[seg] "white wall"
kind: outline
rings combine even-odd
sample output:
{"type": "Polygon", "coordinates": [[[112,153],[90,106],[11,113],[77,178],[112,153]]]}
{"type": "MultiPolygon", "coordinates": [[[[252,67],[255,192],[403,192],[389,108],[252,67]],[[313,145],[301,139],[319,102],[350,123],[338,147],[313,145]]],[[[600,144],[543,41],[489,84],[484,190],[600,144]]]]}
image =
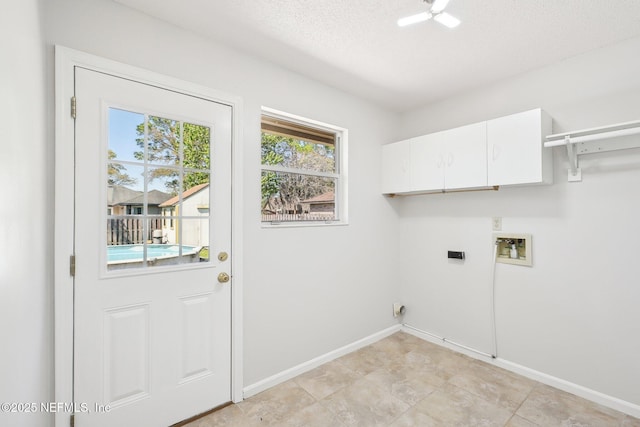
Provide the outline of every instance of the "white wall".
{"type": "Polygon", "coordinates": [[[244,315],[245,385],[249,385],[392,325],[391,305],[398,291],[392,279],[387,250],[387,243],[394,238],[395,211],[378,194],[379,183],[380,145],[390,140],[397,116],[323,85],[227,48],[109,1],[99,0],[49,0],[45,6],[47,51],[52,56],[52,44],[58,44],[180,78],[243,97],[244,163],[244,215],[244,315]],[[261,229],[259,221],[260,109],[262,105],[344,127],[349,130],[349,206],[350,222],[349,226],[279,229],[261,229]]]}
{"type": "MultiPolygon", "coordinates": [[[[504,231],[533,234],[533,268],[498,264],[496,271],[498,357],[640,406],[640,309],[639,263],[640,247],[636,242],[640,233],[640,149],[606,153],[582,157],[583,183],[567,183],[567,157],[562,148],[555,148],[555,183],[550,186],[502,189],[498,192],[469,193],[421,196],[392,200],[400,212],[401,245],[404,249],[402,287],[402,297],[407,305],[406,322],[418,328],[454,338],[462,336],[470,346],[486,347],[488,336],[488,293],[492,259],[491,216],[502,216],[504,231]],[[463,264],[452,265],[446,261],[446,249],[465,250],[469,259],[463,264]],[[463,289],[452,298],[451,289],[463,289]]],[[[402,119],[400,139],[539,107],[545,109],[554,119],[554,133],[640,119],[640,37],[611,46],[406,114],[402,119]]]]}
{"type": "MultiPolygon", "coordinates": [[[[2,204],[1,303],[2,338],[0,401],[53,401],[52,351],[53,161],[53,44],[59,44],[223,90],[244,98],[244,186],[245,386],[251,384],[394,324],[389,305],[399,296],[397,273],[404,268],[402,293],[409,309],[406,320],[429,331],[424,302],[437,296],[421,286],[442,263],[439,253],[449,248],[449,236],[456,236],[456,245],[478,261],[463,266],[481,282],[487,275],[491,249],[479,241],[490,234],[490,216],[502,216],[504,229],[534,234],[534,268],[500,266],[498,273],[498,332],[500,357],[640,405],[638,353],[639,315],[632,305],[639,300],[640,288],[636,285],[638,246],[631,244],[640,232],[636,219],[640,209],[635,184],[640,180],[640,153],[594,155],[584,162],[584,183],[569,184],[562,178],[567,159],[557,150],[557,183],[549,187],[502,190],[498,193],[461,194],[389,200],[379,196],[380,145],[397,139],[541,106],[555,118],[557,131],[638,119],[640,109],[639,59],[640,40],[636,39],[405,115],[398,132],[398,117],[338,91],[104,0],[14,0],[0,20],[3,65],[0,69],[1,113],[5,119],[2,175],[7,203],[2,204]],[[350,226],[329,228],[261,229],[259,223],[259,117],[261,104],[349,128],[349,178],[350,226]],[[43,64],[41,36],[46,43],[46,59],[43,64]]],[[[42,426],[53,419],[43,414],[21,416],[2,414],[1,425],[42,426]]]]}
{"type": "MultiPolygon", "coordinates": [[[[44,54],[40,28],[39,2],[35,0],[11,0],[3,3],[3,11],[0,15],[0,110],[2,121],[2,164],[0,174],[5,202],[0,204],[0,369],[0,402],[48,402],[52,399],[53,379],[53,358],[52,251],[53,245],[52,188],[53,165],[51,159],[53,151],[51,145],[45,142],[46,121],[45,116],[47,102],[45,97],[44,54]]],[[[45,426],[51,418],[45,414],[19,414],[0,412],[0,426],[45,426]]]]}

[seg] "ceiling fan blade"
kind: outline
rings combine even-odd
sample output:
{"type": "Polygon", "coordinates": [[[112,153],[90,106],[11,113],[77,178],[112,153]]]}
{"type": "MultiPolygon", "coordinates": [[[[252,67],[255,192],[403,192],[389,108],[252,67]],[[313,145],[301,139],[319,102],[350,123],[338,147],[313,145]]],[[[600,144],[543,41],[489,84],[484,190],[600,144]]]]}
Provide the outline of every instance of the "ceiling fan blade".
{"type": "Polygon", "coordinates": [[[423,12],[417,14],[401,18],[397,21],[398,26],[402,27],[425,21],[431,19],[434,15],[430,12],[423,12]]]}
{"type": "Polygon", "coordinates": [[[446,7],[450,0],[435,0],[431,8],[431,11],[436,14],[442,12],[446,7]]]}
{"type": "Polygon", "coordinates": [[[461,21],[457,18],[445,12],[440,13],[434,16],[434,20],[444,25],[449,28],[453,28],[457,27],[460,23],[461,21]]]}

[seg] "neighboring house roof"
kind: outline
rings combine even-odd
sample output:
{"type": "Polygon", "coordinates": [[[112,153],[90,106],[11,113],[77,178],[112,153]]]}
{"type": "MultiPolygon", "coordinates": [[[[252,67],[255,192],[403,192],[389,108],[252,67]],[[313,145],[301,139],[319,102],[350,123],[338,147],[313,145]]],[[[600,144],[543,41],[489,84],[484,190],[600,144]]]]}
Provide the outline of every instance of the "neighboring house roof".
{"type": "Polygon", "coordinates": [[[301,203],[311,204],[315,204],[334,203],[335,201],[335,196],[333,191],[329,191],[331,192],[324,193],[306,200],[302,201],[301,203]]]}
{"type": "MultiPolygon", "coordinates": [[[[147,193],[147,203],[150,205],[159,205],[171,198],[170,194],[162,192],[158,190],[153,190],[147,193]]],[[[142,205],[143,203],[144,194],[141,192],[137,196],[119,204],[132,205],[142,205]]]]}
{"type": "MultiPolygon", "coordinates": [[[[182,193],[182,200],[183,200],[191,196],[205,188],[209,186],[209,183],[203,183],[190,188],[182,193]]],[[[168,207],[177,205],[179,203],[180,197],[176,196],[160,204],[159,207],[168,207]]]]}
{"type": "Polygon", "coordinates": [[[113,185],[108,187],[107,197],[107,201],[109,206],[119,205],[126,201],[136,197],[141,192],[134,190],[130,189],[126,187],[117,185],[113,185]]]}
{"type": "MultiPolygon", "coordinates": [[[[108,206],[129,205],[142,205],[143,203],[144,193],[141,191],[133,190],[123,186],[114,185],[108,187],[108,206]]],[[[149,205],[159,205],[171,197],[170,194],[162,192],[158,190],[153,190],[147,193],[147,201],[149,205]]]]}

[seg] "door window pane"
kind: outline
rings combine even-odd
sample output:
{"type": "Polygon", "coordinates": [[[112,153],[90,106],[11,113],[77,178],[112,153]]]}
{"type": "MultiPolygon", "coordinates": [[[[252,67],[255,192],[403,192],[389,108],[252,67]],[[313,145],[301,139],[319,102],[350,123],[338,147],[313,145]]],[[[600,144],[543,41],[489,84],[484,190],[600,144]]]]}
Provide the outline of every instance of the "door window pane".
{"type": "Polygon", "coordinates": [[[138,132],[140,137],[145,137],[146,143],[146,149],[145,158],[150,164],[180,165],[180,149],[182,130],[181,123],[177,121],[165,118],[154,116],[149,116],[147,124],[147,132],[146,137],[144,133],[138,132]]]}
{"type": "Polygon", "coordinates": [[[210,128],[194,124],[184,123],[183,133],[184,145],[184,167],[190,169],[197,169],[205,171],[209,171],[210,167],[210,128]]]}
{"type": "Polygon", "coordinates": [[[162,202],[163,202],[175,196],[179,191],[180,187],[180,168],[158,167],[147,166],[147,170],[146,175],[147,191],[157,191],[166,194],[166,196],[162,202]]]}
{"type": "MultiPolygon", "coordinates": [[[[181,242],[183,254],[187,255],[191,253],[198,255],[202,248],[208,249],[209,245],[209,224],[208,217],[197,218],[199,219],[187,218],[181,219],[181,230],[178,231],[181,236],[181,242]]],[[[200,260],[192,259],[188,259],[188,257],[183,260],[183,262],[194,262],[200,260]]]]}
{"type": "Polygon", "coordinates": [[[109,160],[124,162],[140,162],[143,160],[140,153],[143,151],[143,140],[140,135],[144,136],[144,126],[145,118],[144,114],[137,113],[113,108],[109,108],[109,131],[108,140],[109,160]]]}

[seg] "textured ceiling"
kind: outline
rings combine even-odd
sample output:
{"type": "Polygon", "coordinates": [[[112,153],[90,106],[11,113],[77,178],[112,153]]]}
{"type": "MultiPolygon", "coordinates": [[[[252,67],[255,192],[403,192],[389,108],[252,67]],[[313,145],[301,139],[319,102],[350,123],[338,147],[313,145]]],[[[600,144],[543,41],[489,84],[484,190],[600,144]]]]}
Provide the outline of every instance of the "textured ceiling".
{"type": "Polygon", "coordinates": [[[640,0],[451,0],[446,11],[459,18],[463,24],[451,30],[431,20],[403,28],[396,26],[397,18],[426,10],[426,5],[420,0],[114,0],[120,3],[278,64],[282,66],[397,111],[406,111],[458,93],[550,64],[605,45],[640,35],[640,0]]]}

